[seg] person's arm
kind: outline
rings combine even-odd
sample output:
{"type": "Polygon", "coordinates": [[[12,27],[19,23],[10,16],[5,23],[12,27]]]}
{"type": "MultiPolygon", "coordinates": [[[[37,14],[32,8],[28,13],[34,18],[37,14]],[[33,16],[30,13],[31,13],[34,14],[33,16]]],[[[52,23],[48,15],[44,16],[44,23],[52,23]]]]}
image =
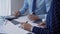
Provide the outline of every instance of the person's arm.
{"type": "Polygon", "coordinates": [[[38,15],[39,19],[46,19],[46,15],[48,14],[41,14],[43,15],[38,15]]]}
{"type": "Polygon", "coordinates": [[[46,19],[46,15],[48,14],[37,15],[31,14],[33,15],[29,15],[28,18],[33,21],[36,21],[40,20],[45,21],[46,19]]]}
{"type": "Polygon", "coordinates": [[[43,28],[35,26],[30,25],[32,24],[27,23],[23,23],[21,24],[22,26],[21,27],[25,30],[30,31],[36,34],[45,34],[49,33],[49,32],[48,28],[43,28]]]}
{"type": "Polygon", "coordinates": [[[28,8],[28,5],[27,0],[24,0],[24,4],[22,8],[18,11],[20,11],[20,14],[24,14],[28,8]]]}
{"type": "Polygon", "coordinates": [[[33,33],[38,34],[48,34],[49,32],[50,31],[46,28],[41,28],[34,26],[32,30],[33,33]]]}

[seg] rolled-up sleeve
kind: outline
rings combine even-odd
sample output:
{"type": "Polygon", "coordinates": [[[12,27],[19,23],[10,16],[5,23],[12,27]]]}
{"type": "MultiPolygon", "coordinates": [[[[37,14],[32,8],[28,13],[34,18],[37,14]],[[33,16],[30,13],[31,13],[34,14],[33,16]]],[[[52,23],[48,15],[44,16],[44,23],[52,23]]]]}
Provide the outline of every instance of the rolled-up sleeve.
{"type": "Polygon", "coordinates": [[[49,34],[49,30],[46,28],[39,28],[34,26],[32,32],[36,34],[49,34]]]}
{"type": "Polygon", "coordinates": [[[27,0],[24,0],[24,4],[22,8],[19,10],[21,14],[24,14],[27,9],[28,9],[28,5],[27,0]]]}

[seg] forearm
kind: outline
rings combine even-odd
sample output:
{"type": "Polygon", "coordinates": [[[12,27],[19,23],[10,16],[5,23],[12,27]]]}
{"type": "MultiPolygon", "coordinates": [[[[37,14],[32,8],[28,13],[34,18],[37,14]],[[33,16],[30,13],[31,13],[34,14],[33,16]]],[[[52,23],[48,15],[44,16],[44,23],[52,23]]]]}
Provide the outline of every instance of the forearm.
{"type": "Polygon", "coordinates": [[[20,14],[24,14],[28,8],[28,5],[27,0],[24,0],[24,4],[22,8],[19,10],[20,14]]]}
{"type": "Polygon", "coordinates": [[[40,33],[40,28],[34,26],[32,30],[33,33],[38,34],[40,33]]]}
{"type": "Polygon", "coordinates": [[[21,8],[19,11],[22,16],[26,11],[28,8],[21,8]]]}
{"type": "Polygon", "coordinates": [[[46,28],[39,28],[34,26],[32,32],[36,34],[48,34],[49,32],[47,31],[50,31],[46,28]]]}

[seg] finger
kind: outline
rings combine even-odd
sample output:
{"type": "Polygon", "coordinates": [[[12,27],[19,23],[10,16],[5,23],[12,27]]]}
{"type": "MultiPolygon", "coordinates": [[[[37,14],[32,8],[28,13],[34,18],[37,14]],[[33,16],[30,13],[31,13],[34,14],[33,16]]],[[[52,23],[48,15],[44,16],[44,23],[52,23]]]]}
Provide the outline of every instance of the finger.
{"type": "Polygon", "coordinates": [[[20,23],[22,25],[25,23],[20,23]]]}
{"type": "Polygon", "coordinates": [[[20,27],[24,29],[24,27],[25,23],[21,23],[21,26],[20,27]]]}
{"type": "Polygon", "coordinates": [[[24,28],[24,25],[20,25],[19,28],[24,28]]]}
{"type": "Polygon", "coordinates": [[[21,24],[22,25],[27,23],[23,22],[19,24],[21,24]]]}
{"type": "Polygon", "coordinates": [[[31,18],[31,15],[27,16],[30,18],[31,18]]]}

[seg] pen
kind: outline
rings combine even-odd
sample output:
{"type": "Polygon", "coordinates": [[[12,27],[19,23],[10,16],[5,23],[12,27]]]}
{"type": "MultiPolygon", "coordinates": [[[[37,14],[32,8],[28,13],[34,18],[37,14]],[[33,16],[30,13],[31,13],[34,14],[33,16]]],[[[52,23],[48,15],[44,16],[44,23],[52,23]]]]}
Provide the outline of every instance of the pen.
{"type": "MultiPolygon", "coordinates": [[[[28,23],[28,21],[25,22],[28,23]]],[[[19,28],[21,27],[20,25],[19,28]]]]}
{"type": "Polygon", "coordinates": [[[28,23],[28,21],[25,22],[28,23]]]}

